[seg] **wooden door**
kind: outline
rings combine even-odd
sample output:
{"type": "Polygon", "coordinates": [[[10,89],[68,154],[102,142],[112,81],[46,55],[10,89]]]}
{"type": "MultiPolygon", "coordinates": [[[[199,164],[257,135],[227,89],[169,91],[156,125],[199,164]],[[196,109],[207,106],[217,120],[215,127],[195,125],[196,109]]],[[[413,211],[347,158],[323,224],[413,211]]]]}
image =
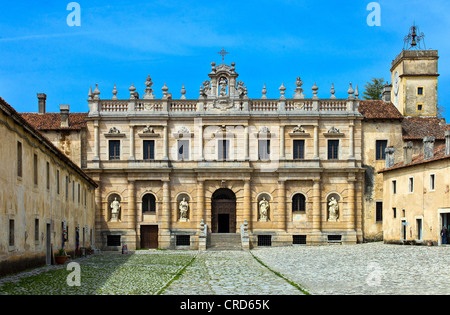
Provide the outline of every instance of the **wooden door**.
{"type": "Polygon", "coordinates": [[[158,248],[158,226],[141,226],[141,249],[154,249],[158,248]]]}
{"type": "Polygon", "coordinates": [[[236,202],[231,200],[214,200],[212,206],[213,206],[212,213],[212,233],[236,233],[236,202]]]}

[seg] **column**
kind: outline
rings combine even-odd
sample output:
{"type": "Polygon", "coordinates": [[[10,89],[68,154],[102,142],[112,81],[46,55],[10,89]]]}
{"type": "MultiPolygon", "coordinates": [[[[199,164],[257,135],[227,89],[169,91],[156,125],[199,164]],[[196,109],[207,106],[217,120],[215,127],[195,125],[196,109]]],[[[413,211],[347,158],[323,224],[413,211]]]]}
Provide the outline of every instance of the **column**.
{"type": "Polygon", "coordinates": [[[134,128],[135,127],[130,125],[130,145],[129,143],[130,149],[130,155],[129,160],[135,160],[135,141],[134,128]]]}
{"type": "MultiPolygon", "coordinates": [[[[201,118],[199,121],[198,130],[199,134],[198,139],[198,145],[197,143],[198,149],[198,159],[199,161],[203,161],[204,159],[203,140],[204,137],[203,132],[203,126],[201,118]]],[[[196,121],[197,123],[197,118],[196,121]]]]}
{"type": "Polygon", "coordinates": [[[285,126],[280,126],[280,160],[284,160],[285,158],[285,126]]]}
{"type": "Polygon", "coordinates": [[[93,178],[96,182],[98,184],[98,188],[94,190],[95,206],[95,225],[94,230],[95,234],[94,239],[94,243],[96,247],[100,247],[102,246],[101,231],[102,222],[106,222],[107,218],[106,213],[104,213],[104,210],[102,202],[102,184],[101,177],[99,174],[98,178],[93,178]]]}
{"type": "Polygon", "coordinates": [[[204,191],[205,193],[204,187],[204,183],[206,183],[202,180],[198,180],[197,183],[197,216],[198,220],[195,221],[198,222],[198,226],[200,224],[202,219],[203,219],[205,223],[207,222],[206,217],[205,208],[205,204],[204,191]]]}
{"type": "Polygon", "coordinates": [[[284,181],[279,181],[278,184],[278,217],[280,224],[280,228],[284,230],[285,231],[287,231],[287,223],[286,202],[286,191],[285,186],[286,182],[284,181]]]}
{"type": "Polygon", "coordinates": [[[245,160],[248,161],[250,160],[249,153],[249,127],[247,126],[245,127],[244,136],[244,146],[245,160]]]}
{"type": "Polygon", "coordinates": [[[314,159],[319,159],[319,126],[317,125],[315,126],[314,127],[314,159]]]}
{"type": "Polygon", "coordinates": [[[355,204],[355,190],[356,178],[353,176],[349,176],[348,181],[348,215],[349,213],[348,229],[356,231],[357,228],[356,223],[357,222],[356,217],[357,216],[355,204]]]}
{"type": "Polygon", "coordinates": [[[168,180],[164,180],[163,183],[163,197],[162,212],[161,225],[162,229],[167,230],[169,230],[171,225],[171,211],[170,188],[170,181],[168,180]]]}
{"type": "Polygon", "coordinates": [[[169,147],[168,130],[168,126],[164,126],[163,135],[163,139],[164,145],[163,143],[164,151],[164,155],[163,160],[169,160],[169,147]]]}
{"type": "Polygon", "coordinates": [[[99,159],[100,161],[100,148],[99,129],[99,123],[98,121],[94,121],[94,141],[95,141],[94,145],[95,153],[94,160],[98,161],[99,159]]]}
{"type": "Polygon", "coordinates": [[[135,238],[136,244],[136,248],[138,248],[139,240],[139,224],[138,215],[136,207],[135,185],[135,181],[129,179],[128,184],[128,206],[127,217],[126,219],[128,224],[128,228],[134,230],[136,234],[136,240],[135,238]]]}
{"type": "Polygon", "coordinates": [[[320,188],[321,182],[320,178],[318,178],[313,180],[313,219],[312,217],[313,223],[313,231],[316,232],[320,232],[321,230],[321,192],[320,188]]]}
{"type": "Polygon", "coordinates": [[[249,225],[248,227],[250,231],[252,226],[253,220],[252,221],[251,201],[251,179],[245,179],[244,182],[244,195],[243,216],[243,220],[247,220],[247,221],[249,225]]]}
{"type": "Polygon", "coordinates": [[[350,138],[349,141],[349,157],[350,159],[354,159],[355,155],[354,150],[354,126],[353,121],[352,123],[349,127],[350,138]]]}

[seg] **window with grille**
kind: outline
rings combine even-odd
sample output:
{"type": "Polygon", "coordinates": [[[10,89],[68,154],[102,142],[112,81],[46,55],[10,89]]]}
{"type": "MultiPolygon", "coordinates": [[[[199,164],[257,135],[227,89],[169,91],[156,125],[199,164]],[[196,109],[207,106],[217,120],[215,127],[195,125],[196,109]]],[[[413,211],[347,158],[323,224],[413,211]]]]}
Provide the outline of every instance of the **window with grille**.
{"type": "Polygon", "coordinates": [[[143,151],[144,149],[143,156],[144,160],[154,160],[155,158],[155,141],[153,140],[145,140],[143,143],[143,151]]]}
{"type": "Polygon", "coordinates": [[[295,212],[305,212],[306,210],[306,197],[302,194],[295,194],[292,200],[292,211],[295,212]]]}
{"type": "Polygon", "coordinates": [[[110,140],[109,143],[109,160],[120,160],[120,140],[110,140]]]}
{"type": "Polygon", "coordinates": [[[338,160],[339,158],[339,140],[328,140],[328,159],[331,160],[338,160]]]}
{"type": "Polygon", "coordinates": [[[176,246],[190,246],[190,235],[177,235],[176,238],[176,246]]]}
{"type": "Polygon", "coordinates": [[[107,238],[107,246],[115,247],[120,246],[121,246],[121,236],[119,235],[108,235],[107,238]]]}
{"type": "Polygon", "coordinates": [[[293,244],[296,245],[306,245],[306,241],[307,237],[306,235],[293,235],[293,244]]]}
{"type": "Polygon", "coordinates": [[[299,160],[304,159],[304,154],[305,140],[294,140],[293,145],[293,157],[295,160],[299,160]]]}
{"type": "Polygon", "coordinates": [[[328,235],[328,242],[341,242],[342,240],[342,235],[328,235]]]}
{"type": "Polygon", "coordinates": [[[258,235],[258,246],[261,247],[268,247],[272,246],[272,236],[270,235],[258,235]]]}

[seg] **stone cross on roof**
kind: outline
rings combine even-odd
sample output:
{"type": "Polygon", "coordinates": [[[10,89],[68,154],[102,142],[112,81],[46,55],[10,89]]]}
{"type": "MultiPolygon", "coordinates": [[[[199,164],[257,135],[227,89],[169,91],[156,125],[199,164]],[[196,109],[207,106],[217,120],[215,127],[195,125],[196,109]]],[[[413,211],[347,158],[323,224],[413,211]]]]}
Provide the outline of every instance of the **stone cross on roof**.
{"type": "Polygon", "coordinates": [[[222,50],[219,52],[217,53],[222,56],[222,61],[223,65],[225,63],[224,60],[225,56],[229,54],[229,52],[227,52],[223,47],[222,50]]]}

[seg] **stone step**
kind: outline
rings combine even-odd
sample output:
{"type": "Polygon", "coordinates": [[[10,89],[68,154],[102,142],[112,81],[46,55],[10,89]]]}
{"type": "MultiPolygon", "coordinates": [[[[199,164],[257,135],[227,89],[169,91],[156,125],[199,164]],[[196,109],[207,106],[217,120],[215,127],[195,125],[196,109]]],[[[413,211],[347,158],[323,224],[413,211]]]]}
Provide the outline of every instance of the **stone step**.
{"type": "Polygon", "coordinates": [[[208,246],[208,250],[242,250],[241,238],[241,234],[225,234],[213,233],[215,234],[210,234],[210,241],[208,246]]]}

